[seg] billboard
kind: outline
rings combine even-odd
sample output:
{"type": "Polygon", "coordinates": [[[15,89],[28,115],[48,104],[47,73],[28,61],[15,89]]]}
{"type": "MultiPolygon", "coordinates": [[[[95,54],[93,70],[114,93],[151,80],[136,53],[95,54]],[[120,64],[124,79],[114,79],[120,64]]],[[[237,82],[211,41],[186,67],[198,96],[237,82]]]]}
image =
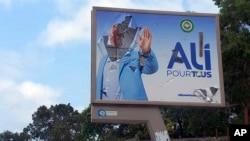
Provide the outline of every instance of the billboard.
{"type": "Polygon", "coordinates": [[[99,7],[93,7],[92,11],[91,48],[92,46],[91,87],[91,102],[95,104],[101,103],[110,104],[176,105],[205,106],[224,106],[225,102],[224,95],[221,55],[219,26],[219,18],[218,14],[179,12],[126,9],[99,7]]]}

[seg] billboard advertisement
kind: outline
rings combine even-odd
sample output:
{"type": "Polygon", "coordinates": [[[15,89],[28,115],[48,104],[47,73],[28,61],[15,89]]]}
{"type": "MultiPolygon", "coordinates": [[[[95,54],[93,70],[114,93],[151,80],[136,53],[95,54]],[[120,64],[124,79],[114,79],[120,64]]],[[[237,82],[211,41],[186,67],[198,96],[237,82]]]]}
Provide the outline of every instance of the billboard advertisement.
{"type": "Polygon", "coordinates": [[[127,9],[97,7],[93,7],[92,12],[92,25],[91,44],[92,48],[91,85],[91,103],[124,104],[141,104],[164,105],[177,105],[224,106],[224,92],[222,72],[219,26],[219,19],[217,14],[199,13],[162,11],[127,9]]]}

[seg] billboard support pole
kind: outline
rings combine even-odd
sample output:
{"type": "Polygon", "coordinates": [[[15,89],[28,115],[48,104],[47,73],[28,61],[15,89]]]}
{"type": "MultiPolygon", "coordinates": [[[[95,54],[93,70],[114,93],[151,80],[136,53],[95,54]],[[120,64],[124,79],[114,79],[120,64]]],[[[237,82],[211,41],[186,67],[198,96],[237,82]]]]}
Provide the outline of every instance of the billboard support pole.
{"type": "Polygon", "coordinates": [[[149,134],[151,138],[151,140],[154,139],[157,141],[170,141],[170,139],[168,133],[166,129],[166,126],[162,117],[159,107],[155,107],[153,111],[153,109],[147,113],[151,115],[150,118],[147,123],[147,127],[149,134]]]}
{"type": "Polygon", "coordinates": [[[91,122],[110,123],[121,123],[134,124],[147,123],[147,126],[148,132],[152,141],[170,141],[170,139],[164,122],[160,111],[159,107],[153,106],[133,106],[129,105],[125,106],[119,105],[92,105],[91,110],[91,122]]]}

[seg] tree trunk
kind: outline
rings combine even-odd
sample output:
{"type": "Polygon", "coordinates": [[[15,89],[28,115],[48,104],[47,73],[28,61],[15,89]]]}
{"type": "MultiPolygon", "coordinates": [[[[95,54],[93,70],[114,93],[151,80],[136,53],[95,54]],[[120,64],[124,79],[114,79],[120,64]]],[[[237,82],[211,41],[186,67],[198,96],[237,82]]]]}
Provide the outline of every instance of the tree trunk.
{"type": "Polygon", "coordinates": [[[248,105],[244,105],[243,109],[244,107],[244,114],[245,124],[248,125],[249,123],[248,109],[248,105]]]}

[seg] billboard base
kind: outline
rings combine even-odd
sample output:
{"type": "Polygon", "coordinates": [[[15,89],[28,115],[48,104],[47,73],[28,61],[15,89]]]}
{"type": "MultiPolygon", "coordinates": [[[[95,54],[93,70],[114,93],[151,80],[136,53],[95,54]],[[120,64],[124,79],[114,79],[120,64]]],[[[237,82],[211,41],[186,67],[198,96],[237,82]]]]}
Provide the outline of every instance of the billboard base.
{"type": "Polygon", "coordinates": [[[104,105],[106,106],[100,105],[92,105],[91,108],[91,122],[108,123],[120,123],[133,124],[146,123],[149,134],[152,141],[170,141],[170,140],[166,127],[159,109],[159,107],[151,106],[136,106],[138,107],[127,105],[129,106],[109,105],[104,105]]]}

